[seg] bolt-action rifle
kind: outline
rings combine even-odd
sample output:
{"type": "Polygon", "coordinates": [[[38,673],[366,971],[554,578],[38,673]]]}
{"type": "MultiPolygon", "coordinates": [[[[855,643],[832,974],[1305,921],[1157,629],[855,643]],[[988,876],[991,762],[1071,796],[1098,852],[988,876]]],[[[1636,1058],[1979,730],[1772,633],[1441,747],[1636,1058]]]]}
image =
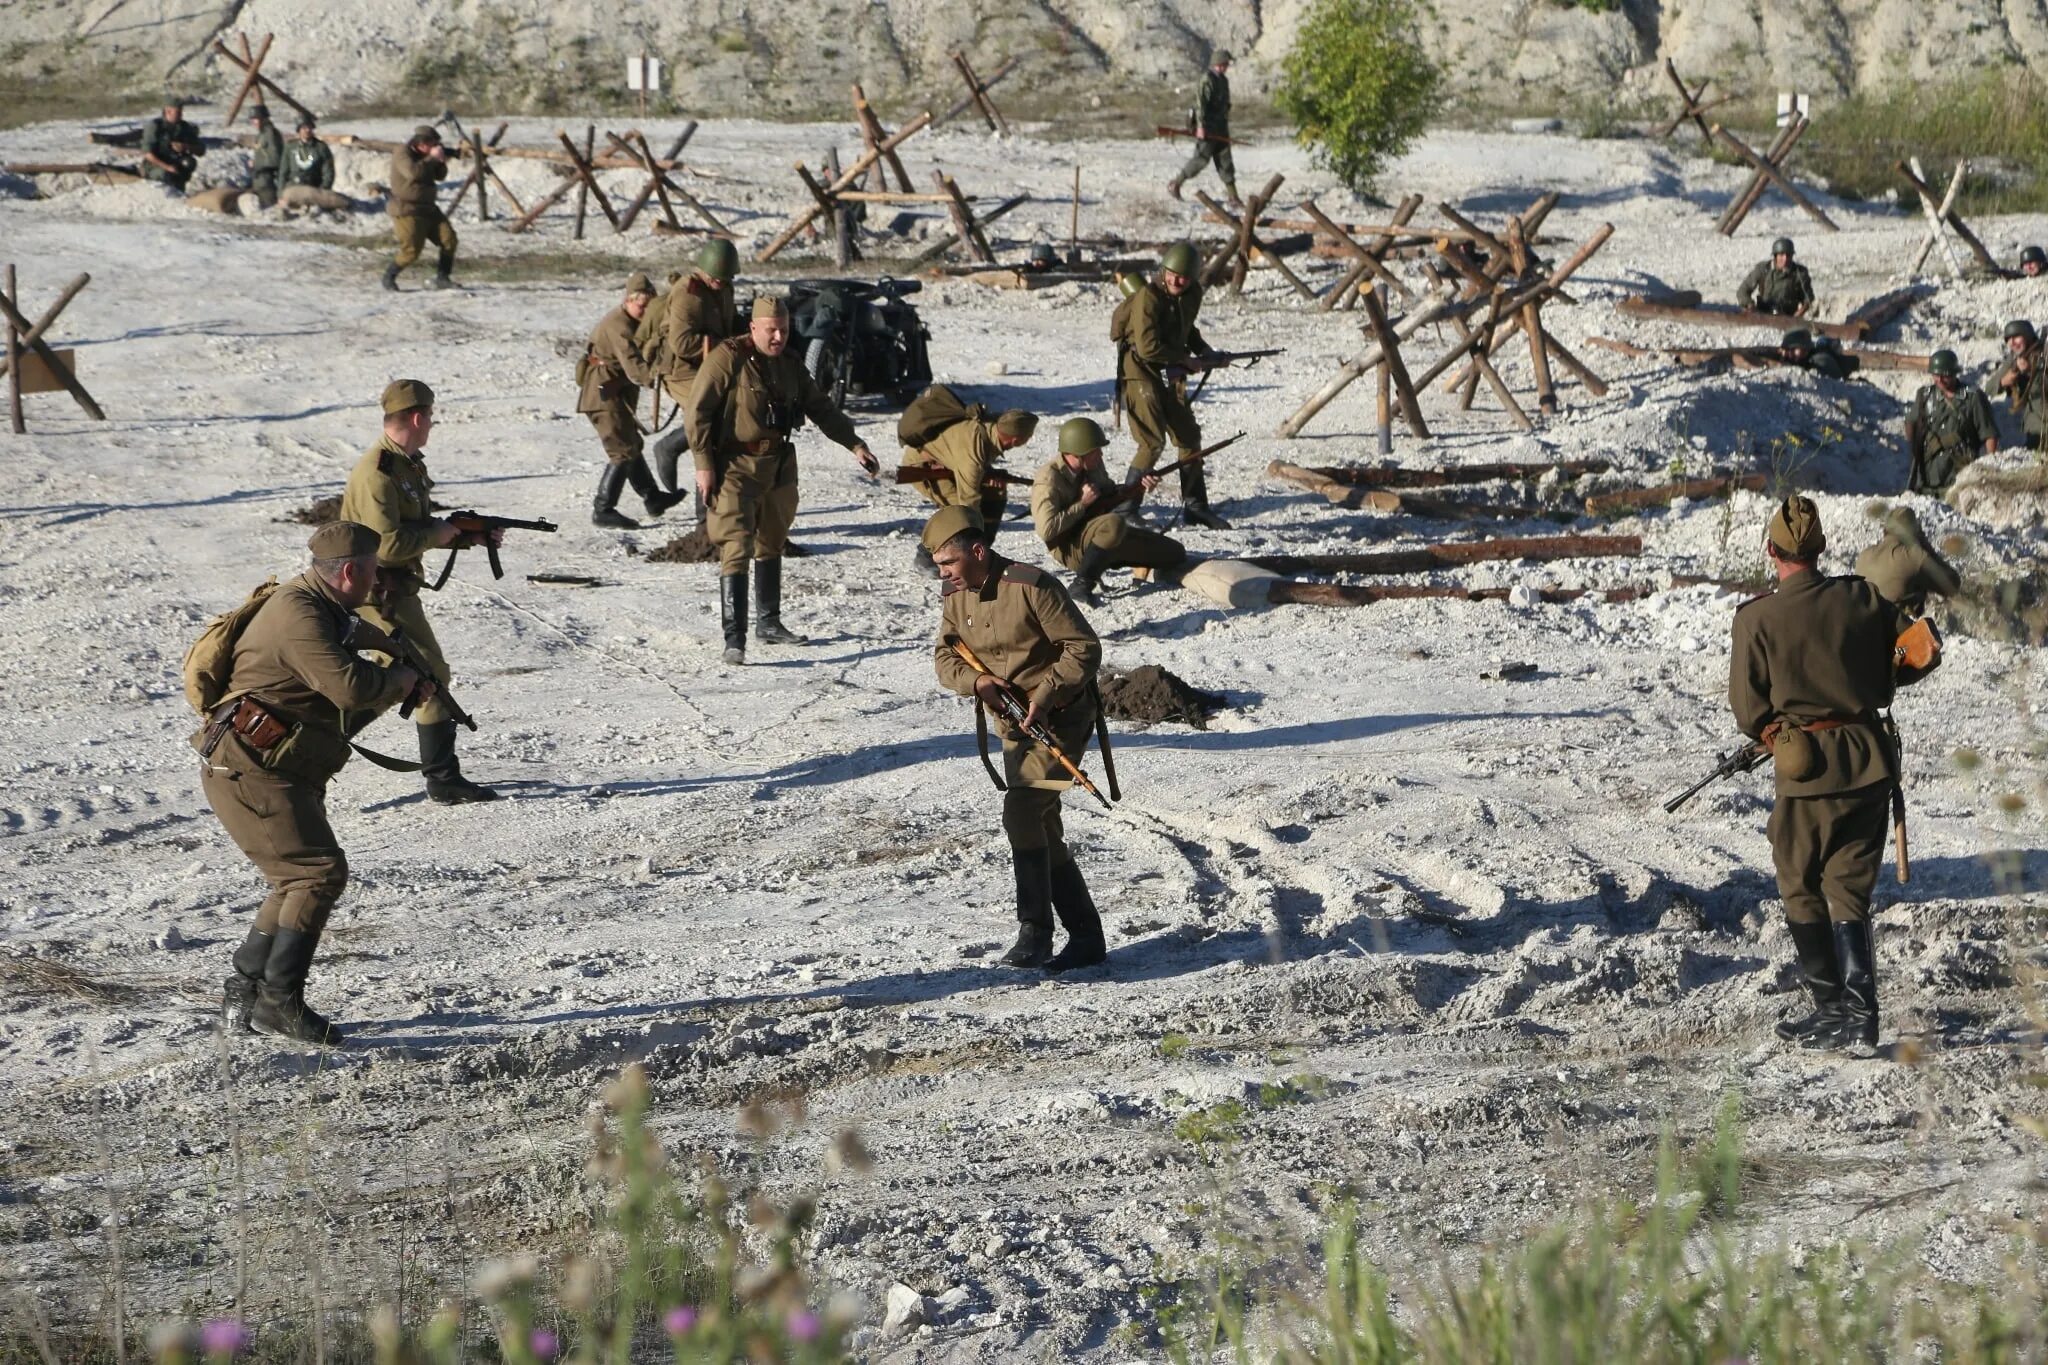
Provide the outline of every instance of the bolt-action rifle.
{"type": "Polygon", "coordinates": [[[1112,809],[1111,802],[1059,744],[1050,726],[1042,720],[1028,726],[1024,722],[1029,709],[1016,694],[1011,684],[993,673],[964,642],[956,637],[949,637],[948,641],[960,659],[979,674],[997,679],[997,709],[1033,741],[1045,748],[1076,782],[1107,809],[1112,809]]]}
{"type": "Polygon", "coordinates": [[[495,533],[507,530],[520,530],[554,533],[559,530],[557,525],[545,519],[525,520],[492,516],[469,510],[447,513],[442,519],[455,526],[463,535],[452,546],[440,574],[430,586],[432,590],[439,591],[450,576],[458,555],[463,549],[482,546],[486,551],[493,577],[501,579],[504,575],[495,533]]]}
{"type": "MultiPolygon", "coordinates": [[[[914,484],[931,485],[956,478],[951,470],[940,464],[900,465],[895,472],[895,482],[899,484],[914,484]]],[[[1027,487],[1033,482],[1030,478],[1003,470],[991,469],[985,474],[985,485],[1000,487],[1027,487]]]]}
{"type": "Polygon", "coordinates": [[[1721,756],[1715,768],[1705,777],[1663,805],[1666,813],[1673,813],[1712,783],[1736,775],[1750,772],[1769,756],[1769,752],[1760,740],[1752,742],[1721,756]]]}
{"type": "Polygon", "coordinates": [[[1132,471],[1138,477],[1097,498],[1089,507],[1090,517],[1112,509],[1124,502],[1134,500],[1141,494],[1142,486],[1137,478],[1148,477],[1159,479],[1201,463],[1208,457],[1245,438],[1246,433],[1241,432],[1172,463],[1143,471],[1132,471]]]}

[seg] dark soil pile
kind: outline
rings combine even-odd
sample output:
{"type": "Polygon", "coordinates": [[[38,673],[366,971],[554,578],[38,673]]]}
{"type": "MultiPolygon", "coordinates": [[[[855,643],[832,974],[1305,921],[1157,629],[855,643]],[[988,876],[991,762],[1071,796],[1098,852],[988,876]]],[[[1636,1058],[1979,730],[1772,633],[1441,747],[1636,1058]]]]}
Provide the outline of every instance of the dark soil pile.
{"type": "Polygon", "coordinates": [[[695,528],[689,532],[648,553],[646,557],[650,562],[698,564],[715,561],[719,558],[718,549],[702,528],[695,528]]]}
{"type": "Polygon", "coordinates": [[[304,507],[295,510],[276,520],[309,525],[320,525],[339,519],[342,498],[339,494],[317,499],[304,507]]]}
{"type": "Polygon", "coordinates": [[[1158,666],[1147,665],[1122,673],[1105,669],[1097,676],[1104,708],[1110,718],[1141,723],[1180,722],[1197,729],[1206,729],[1208,721],[1227,705],[1225,695],[1195,688],[1176,675],[1158,666]]]}

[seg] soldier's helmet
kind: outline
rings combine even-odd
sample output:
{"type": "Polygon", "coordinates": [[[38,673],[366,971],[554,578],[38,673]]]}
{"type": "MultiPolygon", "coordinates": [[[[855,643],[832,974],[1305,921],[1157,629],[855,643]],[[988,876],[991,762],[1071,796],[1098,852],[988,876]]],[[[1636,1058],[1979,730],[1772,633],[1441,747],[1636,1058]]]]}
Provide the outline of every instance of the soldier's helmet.
{"type": "Polygon", "coordinates": [[[2022,266],[2032,265],[2044,270],[2048,270],[2048,252],[2044,252],[2043,247],[2030,245],[2022,250],[2019,260],[2022,266]]]}
{"type": "Polygon", "coordinates": [[[1107,444],[1107,437],[1098,423],[1091,419],[1078,417],[1070,419],[1063,424],[1059,433],[1058,448],[1061,454],[1084,454],[1104,448],[1107,444]]]}
{"type": "Polygon", "coordinates": [[[1793,329],[1784,333],[1779,346],[1784,350],[1795,350],[1812,351],[1814,342],[1811,332],[1805,329],[1793,329]]]}
{"type": "Polygon", "coordinates": [[[2032,343],[2038,339],[2036,329],[2029,320],[2019,319],[2007,323],[2003,331],[2003,340],[2009,341],[2016,338],[2032,343]]]}
{"type": "Polygon", "coordinates": [[[1193,246],[1184,240],[1168,246],[1162,254],[1161,263],[1165,271],[1184,276],[1193,276],[1199,267],[1199,258],[1193,246]]]}
{"type": "Polygon", "coordinates": [[[1930,358],[1929,369],[1933,376],[1948,378],[1960,378],[1960,366],[1957,356],[1952,350],[1944,348],[1935,351],[1930,358]]]}
{"type": "Polygon", "coordinates": [[[1780,255],[1792,256],[1796,253],[1793,240],[1788,237],[1779,237],[1772,242],[1771,252],[1773,256],[1780,255]]]}
{"type": "Polygon", "coordinates": [[[1212,53],[1210,62],[1211,66],[1229,66],[1234,60],[1232,52],[1226,48],[1218,48],[1212,53]]]}
{"type": "Polygon", "coordinates": [[[737,252],[732,242],[724,238],[713,238],[700,247],[694,257],[694,265],[705,274],[722,282],[729,282],[734,276],[737,266],[737,252]]]}
{"type": "Polygon", "coordinates": [[[1031,247],[1028,257],[1029,265],[1040,268],[1047,268],[1057,265],[1058,261],[1056,253],[1051,245],[1045,242],[1038,242],[1031,247]]]}

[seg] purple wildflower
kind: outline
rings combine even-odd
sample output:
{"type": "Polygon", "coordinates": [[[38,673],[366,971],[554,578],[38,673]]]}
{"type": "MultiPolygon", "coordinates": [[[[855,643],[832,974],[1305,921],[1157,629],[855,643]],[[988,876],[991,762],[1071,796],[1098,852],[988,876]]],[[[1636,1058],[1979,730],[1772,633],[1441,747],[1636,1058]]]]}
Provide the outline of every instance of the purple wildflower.
{"type": "Polygon", "coordinates": [[[815,1314],[802,1310],[797,1310],[790,1313],[786,1322],[787,1333],[793,1340],[806,1343],[816,1339],[820,1331],[820,1320],[815,1314]]]}
{"type": "Polygon", "coordinates": [[[548,1361],[554,1358],[558,1349],[558,1339],[554,1333],[544,1329],[536,1329],[531,1332],[528,1343],[532,1354],[542,1361],[548,1361]]]}
{"type": "Polygon", "coordinates": [[[232,1357],[239,1354],[247,1348],[250,1342],[250,1335],[247,1329],[240,1321],[232,1319],[215,1319],[207,1322],[202,1326],[200,1336],[202,1350],[206,1355],[232,1357]]]}
{"type": "Polygon", "coordinates": [[[664,1326],[669,1335],[678,1337],[686,1335],[692,1330],[698,1319],[697,1310],[689,1306],[679,1306],[669,1310],[664,1317],[664,1326]]]}

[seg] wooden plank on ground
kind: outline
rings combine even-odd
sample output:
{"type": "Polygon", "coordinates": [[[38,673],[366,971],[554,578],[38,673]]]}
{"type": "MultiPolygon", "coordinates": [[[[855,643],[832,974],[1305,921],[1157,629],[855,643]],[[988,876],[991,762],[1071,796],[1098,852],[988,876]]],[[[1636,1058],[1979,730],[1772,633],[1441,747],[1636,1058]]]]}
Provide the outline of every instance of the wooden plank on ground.
{"type": "Polygon", "coordinates": [[[1641,555],[1642,543],[1640,536],[1590,535],[1564,535],[1547,537],[1513,537],[1475,541],[1432,544],[1372,552],[1347,554],[1251,556],[1246,561],[1277,573],[1329,573],[1392,574],[1435,571],[1440,568],[1486,562],[1515,561],[1548,561],[1583,558],[1634,557],[1641,555]]]}

